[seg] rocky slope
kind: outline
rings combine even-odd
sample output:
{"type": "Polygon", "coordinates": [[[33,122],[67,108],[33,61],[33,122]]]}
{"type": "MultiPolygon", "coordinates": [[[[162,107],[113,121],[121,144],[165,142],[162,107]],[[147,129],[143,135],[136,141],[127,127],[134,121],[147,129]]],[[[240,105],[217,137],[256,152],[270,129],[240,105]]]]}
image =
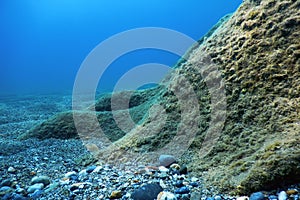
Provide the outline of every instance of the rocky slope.
{"type": "MultiPolygon", "coordinates": [[[[104,132],[113,143],[106,148],[91,148],[99,159],[116,164],[128,161],[133,163],[146,162],[155,162],[159,154],[166,153],[181,155],[180,161],[188,164],[188,168],[195,174],[203,177],[208,184],[217,186],[220,190],[243,194],[247,194],[253,191],[274,189],[300,181],[300,69],[300,1],[294,0],[246,0],[232,16],[224,20],[186,54],[186,59],[179,62],[172,73],[162,82],[160,87],[134,93],[129,104],[129,112],[137,126],[131,127],[125,132],[118,130],[118,124],[111,119],[110,96],[100,98],[96,106],[97,115],[104,132]],[[151,107],[149,113],[145,112],[151,107]],[[112,122],[106,123],[108,119],[112,122]]],[[[39,137],[43,136],[63,138],[76,137],[76,130],[69,113],[59,115],[32,129],[20,138],[39,137]]],[[[121,107],[118,112],[125,112],[121,107]]],[[[123,99],[124,93],[118,97],[123,99]]],[[[91,112],[88,108],[85,112],[91,112]]]]}

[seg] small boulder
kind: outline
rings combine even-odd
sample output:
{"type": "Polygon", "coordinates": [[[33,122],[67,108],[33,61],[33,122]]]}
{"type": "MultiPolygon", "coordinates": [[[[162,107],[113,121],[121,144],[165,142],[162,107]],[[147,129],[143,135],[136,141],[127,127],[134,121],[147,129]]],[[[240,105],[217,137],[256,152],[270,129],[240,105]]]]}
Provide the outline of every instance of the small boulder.
{"type": "Polygon", "coordinates": [[[159,184],[155,183],[149,183],[151,184],[147,184],[138,189],[137,189],[132,193],[131,197],[135,200],[151,200],[156,199],[159,193],[163,191],[163,189],[159,184]]]}
{"type": "Polygon", "coordinates": [[[159,164],[160,166],[164,166],[167,167],[176,162],[176,160],[174,156],[170,155],[160,155],[159,160],[159,164]]]}

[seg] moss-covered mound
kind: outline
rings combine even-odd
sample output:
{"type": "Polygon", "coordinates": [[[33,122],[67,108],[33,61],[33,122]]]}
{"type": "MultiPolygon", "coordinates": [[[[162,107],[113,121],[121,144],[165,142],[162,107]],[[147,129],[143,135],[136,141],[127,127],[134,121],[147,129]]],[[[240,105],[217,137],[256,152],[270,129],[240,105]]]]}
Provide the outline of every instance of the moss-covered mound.
{"type": "MultiPolygon", "coordinates": [[[[118,132],[117,127],[113,121],[108,122],[99,118],[100,125],[107,128],[107,135],[116,134],[113,145],[99,151],[98,157],[108,162],[155,162],[161,153],[177,153],[184,149],[180,162],[186,163],[192,172],[204,178],[208,184],[217,186],[220,190],[243,194],[248,194],[253,191],[273,189],[300,181],[300,39],[300,1],[294,0],[245,0],[238,10],[229,18],[225,19],[186,53],[186,60],[180,60],[175,68],[176,70],[162,81],[162,87],[138,93],[135,99],[130,105],[130,112],[134,120],[138,125],[130,128],[127,134],[118,132]],[[191,142],[186,136],[187,131],[193,133],[191,142]],[[202,146],[204,141],[212,146],[202,146]],[[215,134],[221,129],[221,135],[215,134]],[[219,92],[224,91],[225,97],[219,92]],[[201,149],[209,148],[206,152],[201,149]],[[186,145],[190,148],[185,149],[186,145]]],[[[51,135],[51,137],[60,137],[64,135],[76,135],[74,128],[65,127],[65,122],[72,125],[69,114],[61,114],[33,129],[27,136],[51,135]],[[61,128],[50,128],[53,124],[61,128]]],[[[100,99],[96,105],[97,114],[102,116],[111,111],[110,97],[100,99]]],[[[123,97],[127,94],[123,94],[118,97],[121,103],[123,97]]],[[[107,115],[107,119],[114,120],[107,115]]]]}
{"type": "Polygon", "coordinates": [[[88,120],[92,115],[95,109],[98,122],[101,129],[107,138],[112,142],[117,140],[124,136],[129,131],[133,128],[132,124],[125,127],[129,130],[121,130],[118,123],[117,125],[115,119],[122,119],[122,116],[126,114],[128,108],[132,119],[135,123],[139,123],[147,114],[150,105],[149,102],[154,101],[159,88],[153,88],[155,89],[142,90],[133,92],[129,91],[123,91],[113,95],[114,101],[111,101],[112,94],[102,95],[93,106],[90,107],[83,111],[70,111],[57,114],[46,121],[34,127],[26,133],[19,136],[19,139],[27,139],[33,137],[41,139],[53,138],[62,139],[78,138],[86,136],[85,135],[79,136],[73,120],[74,113],[79,118],[78,125],[83,124],[83,134],[89,135],[98,131],[98,127],[88,123],[93,120],[88,120]],[[114,113],[110,112],[112,107],[111,102],[117,105],[115,106],[114,113]],[[118,105],[122,106],[117,107],[118,105]]]}

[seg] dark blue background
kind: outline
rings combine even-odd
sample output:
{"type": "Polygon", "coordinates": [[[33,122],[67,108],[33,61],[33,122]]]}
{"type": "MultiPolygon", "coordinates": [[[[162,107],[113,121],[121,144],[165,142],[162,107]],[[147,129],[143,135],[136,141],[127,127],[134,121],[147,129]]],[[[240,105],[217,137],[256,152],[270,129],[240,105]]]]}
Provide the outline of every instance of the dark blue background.
{"type": "MultiPolygon", "coordinates": [[[[91,50],[102,41],[115,34],[129,29],[148,26],[169,28],[183,33],[197,40],[203,36],[221,17],[230,12],[234,12],[243,0],[146,0],[19,0],[0,0],[0,65],[1,69],[0,80],[0,94],[71,92],[76,74],[82,62],[91,50]]],[[[102,81],[108,87],[104,88],[109,90],[113,83],[125,72],[136,65],[151,62],[173,65],[177,61],[177,57],[169,53],[152,50],[147,51],[135,52],[121,58],[115,62],[102,81]]]]}

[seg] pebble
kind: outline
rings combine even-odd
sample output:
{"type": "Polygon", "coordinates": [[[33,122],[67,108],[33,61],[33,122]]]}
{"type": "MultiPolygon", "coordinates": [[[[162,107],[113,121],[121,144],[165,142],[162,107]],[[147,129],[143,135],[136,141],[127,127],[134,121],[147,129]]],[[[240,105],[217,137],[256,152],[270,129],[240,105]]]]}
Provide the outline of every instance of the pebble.
{"type": "Polygon", "coordinates": [[[276,195],[269,195],[268,198],[270,200],[277,200],[278,199],[276,195]]]}
{"type": "Polygon", "coordinates": [[[110,196],[109,198],[111,199],[115,199],[122,198],[123,194],[122,196],[122,191],[118,190],[114,191],[113,191],[110,196]]]}
{"type": "Polygon", "coordinates": [[[44,184],[42,183],[36,183],[36,184],[29,186],[27,190],[28,193],[32,193],[36,191],[37,190],[42,190],[44,188],[44,184]]]}
{"type": "Polygon", "coordinates": [[[173,193],[164,191],[162,192],[160,192],[157,197],[157,200],[177,200],[177,198],[173,193]]]}
{"type": "MultiPolygon", "coordinates": [[[[127,168],[120,170],[115,167],[107,165],[108,166],[92,166],[86,167],[82,170],[77,167],[70,166],[71,171],[62,173],[62,176],[52,180],[47,176],[36,176],[28,180],[28,186],[17,176],[13,175],[15,178],[7,178],[2,180],[0,184],[0,199],[28,199],[39,199],[43,200],[66,199],[72,200],[79,199],[94,199],[98,200],[103,199],[142,200],[140,199],[151,200],[155,199],[162,200],[172,200],[174,199],[187,200],[264,200],[266,196],[270,200],[299,200],[297,185],[295,188],[280,192],[279,194],[267,194],[265,195],[261,192],[256,192],[251,195],[250,199],[246,196],[242,197],[230,197],[222,194],[218,194],[216,190],[210,186],[206,188],[201,178],[191,177],[191,174],[188,174],[186,166],[182,165],[181,169],[186,168],[186,174],[173,173],[175,172],[172,168],[168,168],[164,166],[156,167],[154,166],[150,167],[142,166],[141,168],[148,169],[143,172],[135,173],[137,169],[127,168]],[[17,193],[19,196],[11,198],[17,193]]],[[[38,174],[43,172],[37,168],[35,170],[38,174]]]]}
{"type": "Polygon", "coordinates": [[[176,162],[176,160],[174,156],[170,155],[160,155],[159,160],[159,164],[160,166],[164,166],[167,167],[176,162]]]}
{"type": "Polygon", "coordinates": [[[256,193],[252,193],[249,199],[250,200],[264,200],[264,198],[265,198],[263,193],[261,192],[254,192],[256,193]]]}
{"type": "Polygon", "coordinates": [[[166,168],[167,167],[161,166],[158,168],[160,172],[165,173],[166,173],[170,170],[166,168]]]}
{"type": "Polygon", "coordinates": [[[9,173],[15,173],[16,171],[17,170],[13,167],[9,167],[7,171],[9,173]]]}
{"type": "Polygon", "coordinates": [[[77,176],[77,173],[74,171],[70,171],[72,172],[67,172],[64,176],[64,177],[69,178],[72,176],[77,176]]]}
{"type": "Polygon", "coordinates": [[[278,195],[278,200],[287,200],[288,196],[286,192],[285,191],[281,191],[278,195]]]}
{"type": "Polygon", "coordinates": [[[175,193],[178,194],[186,194],[190,192],[189,188],[185,186],[184,186],[180,188],[175,190],[175,193]]]}
{"type": "Polygon", "coordinates": [[[50,178],[47,176],[35,176],[37,177],[33,177],[31,181],[31,184],[42,183],[43,183],[44,186],[46,186],[50,184],[50,178]]]}
{"type": "Polygon", "coordinates": [[[179,170],[181,168],[179,164],[175,163],[171,165],[170,166],[171,169],[179,170]]]}
{"type": "Polygon", "coordinates": [[[86,170],[87,173],[92,173],[96,168],[96,166],[89,166],[86,170]]]}
{"type": "Polygon", "coordinates": [[[289,195],[294,195],[298,194],[298,190],[294,189],[290,189],[285,192],[289,195]]]}

